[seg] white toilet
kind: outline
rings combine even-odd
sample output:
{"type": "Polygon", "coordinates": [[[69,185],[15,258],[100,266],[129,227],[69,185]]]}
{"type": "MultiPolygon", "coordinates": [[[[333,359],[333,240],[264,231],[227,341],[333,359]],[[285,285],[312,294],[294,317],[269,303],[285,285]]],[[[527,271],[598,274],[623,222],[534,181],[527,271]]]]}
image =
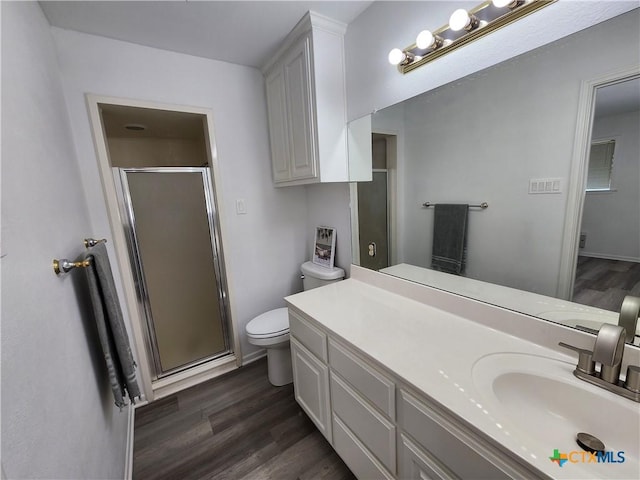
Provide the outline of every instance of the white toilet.
{"type": "MultiPolygon", "coordinates": [[[[270,383],[275,386],[282,386],[293,382],[289,336],[289,328],[288,309],[285,307],[272,310],[255,317],[246,326],[246,331],[249,343],[266,348],[267,352],[268,376],[270,383]]],[[[309,261],[304,263],[301,267],[304,291],[338,281],[344,278],[345,274],[343,269],[335,267],[331,269],[317,265],[309,261]]]]}

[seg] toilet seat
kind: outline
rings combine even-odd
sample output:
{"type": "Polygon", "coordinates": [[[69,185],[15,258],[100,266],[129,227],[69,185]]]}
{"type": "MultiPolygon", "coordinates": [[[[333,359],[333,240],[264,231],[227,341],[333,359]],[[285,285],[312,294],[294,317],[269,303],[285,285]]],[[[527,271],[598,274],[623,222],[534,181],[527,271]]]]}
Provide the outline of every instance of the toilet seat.
{"type": "Polygon", "coordinates": [[[271,339],[276,342],[279,340],[283,341],[288,340],[289,330],[288,308],[284,307],[266,312],[256,317],[246,325],[246,331],[249,338],[260,340],[264,340],[271,339]],[[281,340],[277,337],[283,337],[281,340]]]}

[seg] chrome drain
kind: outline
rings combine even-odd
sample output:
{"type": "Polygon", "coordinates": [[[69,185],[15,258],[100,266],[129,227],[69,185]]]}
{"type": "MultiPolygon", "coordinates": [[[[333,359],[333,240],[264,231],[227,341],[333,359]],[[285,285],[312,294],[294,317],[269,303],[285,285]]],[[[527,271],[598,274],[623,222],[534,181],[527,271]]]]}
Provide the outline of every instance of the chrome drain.
{"type": "Polygon", "coordinates": [[[605,446],[603,442],[596,437],[587,433],[579,432],[576,437],[577,444],[584,450],[591,453],[605,452],[605,446]]]}

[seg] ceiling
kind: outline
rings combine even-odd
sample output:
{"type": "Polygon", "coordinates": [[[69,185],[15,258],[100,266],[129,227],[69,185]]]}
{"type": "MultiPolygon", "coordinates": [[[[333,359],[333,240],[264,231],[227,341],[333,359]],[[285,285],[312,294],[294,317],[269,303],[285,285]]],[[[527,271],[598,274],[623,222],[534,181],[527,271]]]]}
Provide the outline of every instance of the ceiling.
{"type": "Polygon", "coordinates": [[[146,137],[159,138],[177,138],[187,140],[202,140],[204,135],[206,116],[199,114],[117,105],[106,104],[100,104],[100,110],[106,136],[110,138],[118,137],[123,138],[142,138],[146,137]],[[135,130],[127,129],[127,125],[143,127],[135,130]]]}
{"type": "Polygon", "coordinates": [[[308,10],[348,24],[367,8],[373,1],[251,1],[237,0],[233,1],[41,1],[40,5],[49,22],[53,26],[181,53],[248,66],[260,68],[275,52],[286,36],[308,10]]]}

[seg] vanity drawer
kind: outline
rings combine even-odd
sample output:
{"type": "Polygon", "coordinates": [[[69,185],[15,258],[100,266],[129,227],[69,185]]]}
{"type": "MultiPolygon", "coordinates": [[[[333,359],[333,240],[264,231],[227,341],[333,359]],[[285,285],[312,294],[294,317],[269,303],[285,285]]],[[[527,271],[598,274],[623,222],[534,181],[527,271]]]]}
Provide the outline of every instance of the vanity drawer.
{"type": "Polygon", "coordinates": [[[356,477],[362,479],[384,479],[391,480],[394,478],[365,447],[341,420],[334,413],[333,418],[333,447],[356,477]]]}
{"type": "Polygon", "coordinates": [[[332,369],[336,372],[368,400],[372,403],[393,420],[395,417],[395,386],[393,382],[371,367],[365,364],[363,360],[343,346],[329,339],[329,363],[332,369]]]}
{"type": "MultiPolygon", "coordinates": [[[[460,478],[488,479],[492,480],[512,478],[506,473],[459,438],[453,433],[460,430],[448,422],[422,402],[404,390],[400,390],[398,414],[398,426],[416,440],[426,451],[460,478]]],[[[479,445],[479,450],[484,451],[479,445]]]]}
{"type": "Polygon", "coordinates": [[[318,358],[325,362],[328,360],[327,349],[327,335],[312,325],[295,312],[289,309],[290,334],[293,336],[318,358]]]}
{"type": "Polygon", "coordinates": [[[456,480],[458,479],[450,470],[431,455],[423,450],[403,434],[400,433],[398,455],[399,478],[406,480],[456,480]]]}
{"type": "Polygon", "coordinates": [[[396,430],[394,425],[361,397],[333,372],[331,372],[331,397],[333,413],[338,416],[355,435],[364,446],[390,471],[395,473],[396,467],[396,430]]]}

